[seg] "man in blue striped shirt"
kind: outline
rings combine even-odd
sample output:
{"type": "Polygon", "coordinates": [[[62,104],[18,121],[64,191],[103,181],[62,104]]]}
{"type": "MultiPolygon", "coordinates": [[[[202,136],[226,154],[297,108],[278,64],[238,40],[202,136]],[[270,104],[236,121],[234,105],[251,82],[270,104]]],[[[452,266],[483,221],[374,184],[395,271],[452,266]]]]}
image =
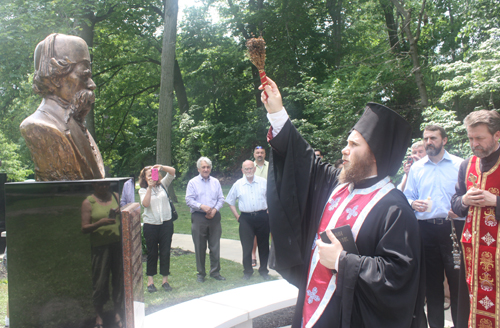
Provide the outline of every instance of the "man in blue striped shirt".
{"type": "Polygon", "coordinates": [[[445,131],[442,127],[435,125],[427,125],[423,133],[423,139],[427,155],[412,165],[409,173],[406,187],[404,193],[412,207],[419,222],[420,232],[425,253],[426,275],[426,290],[428,321],[431,328],[444,328],[444,272],[448,280],[453,321],[455,326],[457,325],[457,307],[459,276],[459,270],[455,269],[452,255],[453,245],[450,237],[451,229],[451,219],[456,219],[454,221],[457,233],[462,231],[464,223],[464,218],[459,218],[451,209],[451,199],[455,192],[455,187],[458,177],[458,171],[463,159],[448,153],[443,147],[447,142],[447,136],[445,131]]]}
{"type": "Polygon", "coordinates": [[[252,250],[254,237],[256,236],[259,253],[259,260],[260,262],[259,273],[265,280],[269,279],[267,266],[269,254],[269,236],[270,232],[269,223],[269,217],[267,211],[266,190],[267,192],[267,180],[255,175],[256,168],[253,161],[247,160],[242,165],[243,177],[235,182],[227,196],[226,201],[229,205],[232,212],[239,223],[239,228],[240,240],[242,245],[244,273],[243,279],[248,280],[253,275],[252,258],[252,250]],[[241,215],[237,212],[235,204],[238,198],[238,205],[241,215]]]}

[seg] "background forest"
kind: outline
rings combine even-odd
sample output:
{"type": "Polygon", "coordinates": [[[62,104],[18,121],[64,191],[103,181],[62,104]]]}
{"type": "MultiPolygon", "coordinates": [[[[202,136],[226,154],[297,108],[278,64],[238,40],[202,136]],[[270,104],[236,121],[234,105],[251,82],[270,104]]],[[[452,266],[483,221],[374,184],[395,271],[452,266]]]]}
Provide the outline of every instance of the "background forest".
{"type": "Polygon", "coordinates": [[[0,172],[7,172],[10,180],[20,181],[32,176],[33,163],[19,131],[19,123],[37,109],[41,99],[32,92],[33,54],[36,44],[53,32],[78,35],[85,39],[91,50],[93,78],[97,85],[95,109],[87,116],[87,125],[98,144],[111,176],[137,175],[143,166],[159,162],[176,166],[179,178],[176,183],[183,183],[196,174],[195,160],[202,154],[212,159],[215,176],[238,174],[241,161],[250,158],[255,145],[266,145],[267,120],[260,99],[258,72],[246,57],[245,39],[262,34],[267,44],[266,72],[280,86],[287,109],[295,124],[314,148],[320,148],[329,162],[340,158],[347,134],[369,101],[382,103],[397,111],[412,124],[414,138],[421,138],[420,125],[430,121],[442,123],[450,133],[450,151],[460,156],[467,156],[466,136],[460,122],[472,110],[500,108],[500,0],[201,0],[182,4],[184,9],[180,17],[178,10],[181,0],[5,0],[0,3],[0,172]]]}

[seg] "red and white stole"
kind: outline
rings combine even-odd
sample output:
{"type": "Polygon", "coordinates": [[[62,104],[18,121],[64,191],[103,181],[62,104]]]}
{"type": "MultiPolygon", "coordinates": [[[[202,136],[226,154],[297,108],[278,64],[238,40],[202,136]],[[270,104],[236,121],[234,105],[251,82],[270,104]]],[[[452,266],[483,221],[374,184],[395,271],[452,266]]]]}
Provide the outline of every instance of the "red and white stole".
{"type": "MultiPolygon", "coordinates": [[[[367,215],[378,201],[394,188],[388,176],[371,187],[362,189],[355,189],[351,192],[348,184],[343,184],[336,187],[324,209],[321,221],[316,236],[319,240],[319,234],[325,230],[342,226],[348,224],[351,228],[355,241],[362,225],[367,215]]],[[[314,242],[309,266],[308,281],[303,309],[302,320],[302,327],[309,328],[314,326],[328,304],[336,289],[336,282],[337,274],[334,275],[331,270],[323,266],[319,261],[318,248],[314,242]]]]}

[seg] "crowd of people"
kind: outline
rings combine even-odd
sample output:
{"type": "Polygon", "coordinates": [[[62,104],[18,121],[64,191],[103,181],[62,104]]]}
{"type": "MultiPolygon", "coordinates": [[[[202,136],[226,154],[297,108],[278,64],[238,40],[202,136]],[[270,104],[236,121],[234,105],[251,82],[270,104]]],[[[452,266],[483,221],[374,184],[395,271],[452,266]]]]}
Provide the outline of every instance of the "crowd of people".
{"type": "MultiPolygon", "coordinates": [[[[497,283],[499,259],[497,255],[498,231],[500,184],[499,162],[500,116],[497,112],[484,110],[471,113],[464,121],[474,155],[465,160],[445,151],[448,137],[444,127],[429,124],[422,130],[422,140],[411,145],[411,153],[403,163],[404,177],[396,188],[388,177],[395,175],[404,159],[411,136],[411,127],[400,115],[380,104],[368,103],[362,116],[351,131],[340,160],[331,165],[325,162],[321,151],[312,149],[290,122],[276,84],[269,79],[262,96],[271,126],[268,135],[271,155],[267,162],[265,147],[255,146],[252,160],[243,161],[241,168],[242,176],[233,185],[225,198],[219,180],[211,175],[212,163],[206,156],[197,160],[198,174],[188,182],[185,201],[191,212],[191,228],[196,257],[197,282],[204,283],[207,274],[205,263],[207,245],[209,250],[209,277],[224,282],[220,267],[221,209],[225,201],[239,224],[240,241],[242,246],[243,279],[250,279],[257,264],[256,247],[258,251],[259,273],[265,280],[269,279],[268,261],[286,280],[300,288],[292,327],[444,327],[445,286],[447,281],[454,327],[499,327],[497,298],[500,294],[497,283]],[[348,225],[357,248],[356,252],[346,252],[334,233],[336,229],[348,225]]],[[[175,176],[175,168],[155,164],[142,170],[139,179],[147,253],[148,292],[156,292],[153,282],[159,257],[164,290],[171,291],[168,281],[173,225],[167,189],[175,176]],[[151,173],[155,170],[166,172],[161,179],[151,173]]]]}
{"type": "MultiPolygon", "coordinates": [[[[252,160],[242,162],[242,178],[236,181],[225,199],[219,180],[211,176],[212,162],[208,157],[200,157],[196,163],[199,174],[188,182],[185,201],[191,212],[191,228],[196,257],[197,282],[203,283],[206,278],[206,249],[208,245],[210,262],[209,277],[224,282],[220,267],[221,209],[226,201],[239,224],[240,241],[242,245],[243,279],[250,279],[257,265],[256,248],[259,252],[259,275],[268,280],[268,261],[287,280],[298,287],[299,291],[292,327],[429,327],[440,328],[444,326],[444,280],[448,282],[454,327],[500,328],[500,245],[498,229],[500,198],[500,114],[495,111],[481,110],[470,113],[464,121],[473,155],[465,160],[447,152],[448,137],[444,127],[429,124],[422,130],[422,141],[412,145],[411,152],[404,164],[404,176],[399,186],[394,186],[389,177],[396,174],[406,154],[412,136],[410,124],[397,113],[380,104],[368,103],[362,116],[350,131],[341,159],[331,165],[325,162],[321,150],[313,150],[291,123],[277,85],[269,77],[260,95],[271,126],[267,136],[270,147],[268,163],[264,146],[255,147],[252,160]],[[351,233],[340,241],[334,234],[347,226],[351,233]],[[342,243],[345,239],[355,241],[355,250],[346,251],[342,243]]],[[[77,37],[51,33],[35,50],[34,91],[45,98],[38,110],[21,124],[21,132],[33,157],[37,179],[42,181],[61,180],[99,179],[104,177],[104,165],[96,144],[84,124],[84,118],[92,107],[96,85],[91,78],[90,57],[85,41],[77,37]],[[58,156],[47,156],[48,148],[57,150],[58,156]],[[40,138],[41,131],[50,138],[40,138]]],[[[94,185],[94,192],[82,202],[81,231],[90,234],[92,265],[93,302],[97,314],[95,327],[103,327],[103,308],[112,295],[115,325],[122,326],[123,310],[119,206],[135,200],[133,181],[126,181],[120,202],[107,183],[94,185]]],[[[142,218],[147,250],[147,291],[157,292],[154,281],[159,262],[163,290],[169,292],[170,254],[175,216],[167,191],[175,176],[174,167],[158,164],[143,168],[139,176],[140,202],[144,209],[142,218]]]]}

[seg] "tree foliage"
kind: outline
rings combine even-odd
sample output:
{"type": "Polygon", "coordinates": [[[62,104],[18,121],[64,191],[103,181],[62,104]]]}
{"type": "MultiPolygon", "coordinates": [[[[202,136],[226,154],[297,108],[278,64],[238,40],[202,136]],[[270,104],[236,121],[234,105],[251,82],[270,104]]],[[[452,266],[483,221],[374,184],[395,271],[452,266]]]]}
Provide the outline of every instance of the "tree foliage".
{"type": "MultiPolygon", "coordinates": [[[[186,180],[196,174],[195,161],[201,154],[214,160],[214,174],[238,176],[241,162],[251,157],[255,145],[265,145],[268,123],[260,99],[258,74],[245,55],[245,40],[262,34],[267,44],[266,73],[280,86],[286,108],[294,123],[313,147],[321,149],[331,161],[340,158],[347,134],[362,112],[366,103],[372,101],[384,104],[400,113],[412,124],[414,138],[421,138],[421,125],[431,121],[444,124],[449,130],[451,150],[465,157],[468,149],[460,119],[476,108],[499,108],[498,90],[499,52],[499,0],[404,0],[200,0],[197,5],[186,9],[177,25],[174,74],[174,91],[171,134],[172,164],[178,171],[178,181],[186,180]],[[423,90],[425,90],[429,107],[425,107],[423,90]],[[421,79],[416,79],[415,72],[421,73],[421,79]]],[[[95,137],[105,161],[113,176],[127,176],[156,161],[163,33],[165,22],[164,0],[88,0],[81,2],[66,0],[14,0],[0,2],[0,121],[4,144],[16,154],[17,165],[27,172],[33,166],[18,127],[22,120],[35,111],[41,100],[32,93],[30,80],[33,73],[33,52],[37,43],[53,32],[82,35],[91,47],[93,77],[97,85],[94,115],[88,117],[88,124],[95,127],[95,137]]],[[[3,162],[15,155],[3,152],[3,162]]]]}

